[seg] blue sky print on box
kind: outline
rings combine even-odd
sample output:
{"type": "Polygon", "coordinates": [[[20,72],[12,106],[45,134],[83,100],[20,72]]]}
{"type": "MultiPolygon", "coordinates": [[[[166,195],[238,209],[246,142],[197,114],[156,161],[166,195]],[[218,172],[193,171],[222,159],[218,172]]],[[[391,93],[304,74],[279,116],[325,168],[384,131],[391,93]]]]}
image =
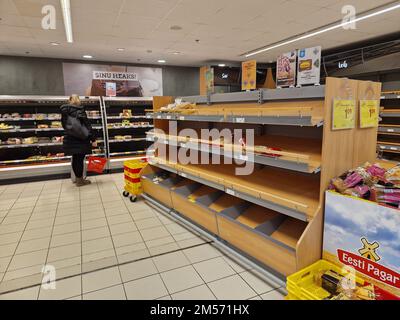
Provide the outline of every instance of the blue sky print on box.
{"type": "Polygon", "coordinates": [[[376,251],[380,258],[378,264],[386,267],[396,272],[400,272],[400,210],[388,208],[374,203],[356,199],[331,192],[326,192],[326,198],[325,221],[324,246],[324,250],[336,256],[338,248],[360,256],[359,250],[363,247],[362,238],[366,238],[369,243],[378,242],[380,247],[376,251]]]}

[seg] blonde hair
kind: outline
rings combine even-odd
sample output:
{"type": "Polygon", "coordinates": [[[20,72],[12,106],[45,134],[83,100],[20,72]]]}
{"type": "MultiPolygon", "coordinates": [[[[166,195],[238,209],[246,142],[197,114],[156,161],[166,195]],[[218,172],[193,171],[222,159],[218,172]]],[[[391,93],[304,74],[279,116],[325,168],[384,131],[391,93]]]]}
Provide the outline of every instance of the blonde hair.
{"type": "Polygon", "coordinates": [[[70,95],[69,102],[70,104],[78,106],[82,104],[81,103],[80,99],[78,95],[72,95],[71,97],[70,95]]]}

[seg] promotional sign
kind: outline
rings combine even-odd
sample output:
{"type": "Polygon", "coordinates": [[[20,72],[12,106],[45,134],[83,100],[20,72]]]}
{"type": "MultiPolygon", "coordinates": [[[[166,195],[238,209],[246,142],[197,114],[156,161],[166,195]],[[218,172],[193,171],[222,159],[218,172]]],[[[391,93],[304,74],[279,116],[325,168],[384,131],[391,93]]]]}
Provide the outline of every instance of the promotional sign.
{"type": "Polygon", "coordinates": [[[212,68],[208,68],[205,75],[206,80],[207,94],[211,94],[214,93],[214,69],[212,68]]]}
{"type": "Polygon", "coordinates": [[[379,126],[379,116],[380,102],[377,100],[363,100],[361,101],[360,102],[360,127],[363,128],[374,128],[379,126]]]}
{"type": "Polygon", "coordinates": [[[324,259],[339,265],[353,267],[368,282],[372,283],[400,297],[400,211],[371,202],[352,197],[346,196],[333,192],[326,192],[324,243],[324,259]]]}
{"type": "Polygon", "coordinates": [[[157,68],[122,66],[76,63],[63,63],[63,67],[65,94],[68,95],[76,94],[84,96],[108,96],[107,87],[107,83],[115,83],[116,96],[121,97],[144,97],[163,96],[162,68],[157,68]]]}
{"type": "Polygon", "coordinates": [[[296,50],[291,52],[282,54],[278,57],[277,62],[277,87],[288,87],[295,86],[296,78],[296,70],[297,54],[296,50]]]}
{"type": "Polygon", "coordinates": [[[250,60],[252,61],[243,62],[242,65],[242,90],[255,90],[257,87],[257,61],[255,60],[250,60]]]}
{"type": "Polygon", "coordinates": [[[356,116],[355,118],[356,110],[356,100],[334,100],[333,112],[332,121],[332,130],[354,129],[356,125],[356,116]]]}
{"type": "Polygon", "coordinates": [[[107,82],[106,85],[106,96],[109,97],[116,97],[117,95],[117,87],[115,82],[107,82]]]}
{"type": "Polygon", "coordinates": [[[317,47],[302,49],[298,51],[298,72],[297,85],[301,86],[302,85],[313,85],[320,84],[321,55],[321,47],[319,46],[317,47]]]}

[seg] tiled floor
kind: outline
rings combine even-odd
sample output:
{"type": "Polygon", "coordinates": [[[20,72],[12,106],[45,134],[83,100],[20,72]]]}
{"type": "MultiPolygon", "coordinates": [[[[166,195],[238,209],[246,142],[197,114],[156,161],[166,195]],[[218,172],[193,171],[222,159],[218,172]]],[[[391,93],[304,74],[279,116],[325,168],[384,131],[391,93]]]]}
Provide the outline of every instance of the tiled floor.
{"type": "Polygon", "coordinates": [[[63,180],[0,186],[0,300],[5,299],[154,299],[283,299],[284,291],[279,284],[265,280],[253,270],[242,265],[217,249],[208,240],[185,228],[141,201],[135,204],[122,197],[123,178],[121,174],[91,178],[94,183],[90,186],[78,189],[68,180],[63,180]],[[48,276],[44,267],[55,267],[57,283],[54,290],[41,285],[48,276]]]}

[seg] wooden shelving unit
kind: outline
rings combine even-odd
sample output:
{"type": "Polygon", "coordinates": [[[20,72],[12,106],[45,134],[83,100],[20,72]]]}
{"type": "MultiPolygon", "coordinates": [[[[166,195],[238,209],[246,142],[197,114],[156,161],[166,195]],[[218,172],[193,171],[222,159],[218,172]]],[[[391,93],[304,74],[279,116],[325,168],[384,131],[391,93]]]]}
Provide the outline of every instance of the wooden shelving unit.
{"type": "Polygon", "coordinates": [[[400,161],[400,92],[383,92],[381,98],[381,118],[382,120],[378,132],[378,142],[377,147],[379,154],[380,158],[388,160],[400,161]]]}
{"type": "Polygon", "coordinates": [[[148,139],[155,142],[155,154],[150,160],[150,165],[143,171],[142,182],[146,198],[153,203],[158,203],[160,207],[178,214],[264,266],[270,267],[285,277],[320,259],[322,254],[322,242],[324,195],[331,179],[356,166],[368,161],[373,162],[376,158],[377,128],[359,129],[358,123],[356,129],[332,131],[333,99],[379,99],[381,95],[381,85],[377,83],[332,78],[328,78],[326,86],[238,93],[205,97],[184,97],[182,100],[197,104],[194,108],[178,113],[160,113],[160,108],[168,103],[154,106],[155,129],[163,129],[165,134],[156,131],[148,135],[148,139]],[[238,144],[217,140],[192,138],[169,131],[171,120],[176,120],[177,133],[189,128],[198,132],[202,129],[220,129],[250,128],[255,130],[255,146],[242,149],[238,144]],[[254,171],[247,176],[236,175],[236,170],[241,164],[183,164],[168,155],[157,153],[157,147],[174,146],[185,152],[198,152],[201,156],[209,157],[218,155],[222,158],[229,156],[243,162],[254,162],[254,171]]]}

